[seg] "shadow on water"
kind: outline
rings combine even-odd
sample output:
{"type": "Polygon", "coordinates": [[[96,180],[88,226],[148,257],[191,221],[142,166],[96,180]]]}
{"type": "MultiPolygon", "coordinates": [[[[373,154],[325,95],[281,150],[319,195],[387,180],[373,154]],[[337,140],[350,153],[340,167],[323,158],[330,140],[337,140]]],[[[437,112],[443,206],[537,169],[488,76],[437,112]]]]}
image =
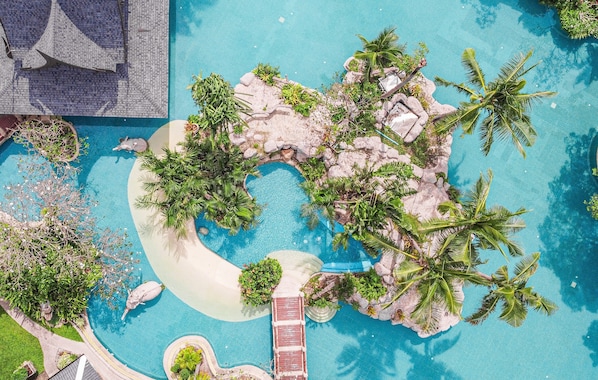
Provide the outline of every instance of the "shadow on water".
{"type": "MultiPolygon", "coordinates": [[[[337,367],[337,378],[372,379],[401,378],[401,375],[396,373],[397,355],[407,355],[412,366],[407,373],[406,379],[410,380],[423,379],[460,379],[460,376],[447,367],[441,360],[433,360],[438,356],[453,348],[460,338],[460,334],[448,339],[443,333],[426,339],[419,338],[412,330],[398,326],[394,326],[389,322],[379,322],[385,325],[369,328],[372,324],[354,323],[332,323],[339,333],[356,339],[343,347],[335,362],[337,367]],[[376,335],[384,334],[385,338],[383,342],[379,339],[371,339],[376,335]],[[366,367],[363,363],[377,363],[366,367]]],[[[360,315],[359,317],[368,318],[360,315]]]]}
{"type": "MultiPolygon", "coordinates": [[[[554,47],[548,53],[542,57],[542,63],[535,70],[535,83],[543,83],[543,87],[550,90],[556,89],[563,77],[573,70],[579,70],[575,83],[588,85],[598,79],[598,51],[597,40],[593,38],[578,40],[571,39],[562,28],[558,15],[553,9],[541,4],[536,0],[505,0],[501,1],[489,0],[462,0],[462,3],[471,5],[476,13],[476,23],[483,29],[493,26],[497,20],[497,7],[502,4],[521,12],[518,21],[531,33],[537,36],[542,36],[550,33],[554,47]]],[[[529,63],[535,63],[534,57],[529,63]]]]}
{"type": "Polygon", "coordinates": [[[549,8],[541,4],[536,0],[505,0],[501,1],[491,0],[462,0],[462,4],[467,4],[472,6],[476,13],[476,23],[483,29],[494,25],[497,20],[497,8],[501,3],[521,12],[521,14],[518,20],[521,24],[525,26],[527,30],[536,35],[544,35],[551,27],[547,26],[542,18],[550,17],[551,13],[549,8]]]}
{"type": "Polygon", "coordinates": [[[587,333],[582,337],[585,346],[592,351],[590,357],[592,361],[593,367],[598,367],[598,339],[594,338],[598,335],[598,320],[594,320],[591,324],[589,328],[587,333]]]}
{"type": "Polygon", "coordinates": [[[572,133],[566,138],[566,151],[569,157],[561,168],[559,176],[553,179],[549,184],[548,205],[548,215],[538,228],[544,254],[542,260],[544,265],[552,269],[561,282],[561,294],[564,302],[575,311],[586,309],[592,312],[598,311],[598,284],[596,280],[598,273],[598,221],[594,220],[586,209],[584,202],[597,192],[588,159],[590,143],[596,131],[592,128],[586,136],[572,133]]]}

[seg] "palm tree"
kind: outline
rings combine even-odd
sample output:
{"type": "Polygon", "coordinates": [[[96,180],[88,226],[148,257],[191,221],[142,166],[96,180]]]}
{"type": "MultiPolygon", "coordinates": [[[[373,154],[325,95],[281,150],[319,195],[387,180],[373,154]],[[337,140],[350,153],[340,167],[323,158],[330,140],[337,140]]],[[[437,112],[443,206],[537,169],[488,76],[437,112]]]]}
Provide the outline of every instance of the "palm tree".
{"type": "Polygon", "coordinates": [[[527,316],[527,312],[528,306],[547,315],[552,315],[558,308],[553,302],[534,292],[532,287],[527,287],[527,282],[537,269],[540,257],[540,253],[533,253],[532,255],[524,258],[515,266],[514,273],[514,277],[510,279],[507,267],[503,266],[498,269],[495,274],[490,277],[486,276],[487,284],[489,288],[489,292],[483,299],[481,307],[474,313],[470,316],[466,318],[466,321],[475,325],[482,323],[495,310],[499,303],[502,303],[502,310],[499,318],[512,326],[517,327],[521,325],[527,316]]]}
{"type": "Polygon", "coordinates": [[[467,192],[459,207],[450,201],[442,204],[439,210],[449,214],[447,219],[440,218],[429,220],[422,225],[420,232],[423,235],[437,234],[441,239],[441,245],[436,255],[448,254],[453,260],[469,266],[479,264],[478,249],[496,249],[506,258],[507,254],[503,248],[505,245],[510,256],[521,256],[523,252],[522,248],[511,239],[511,235],[525,227],[525,223],[518,217],[528,211],[522,207],[513,213],[502,206],[494,206],[488,209],[486,204],[493,177],[492,171],[488,170],[488,179],[481,175],[471,191],[467,192]]]}
{"type": "Polygon", "coordinates": [[[403,55],[405,47],[397,43],[399,38],[395,31],[395,27],[387,27],[374,39],[369,41],[363,36],[359,34],[357,36],[361,41],[363,46],[363,50],[359,50],[354,53],[354,58],[365,61],[365,77],[367,81],[371,81],[371,76],[373,69],[379,69],[382,76],[384,73],[384,68],[392,66],[396,63],[398,58],[403,55]]]}
{"type": "Polygon", "coordinates": [[[239,132],[238,128],[242,128],[245,124],[239,113],[248,114],[251,109],[248,103],[240,99],[235,96],[234,88],[220,75],[212,73],[206,79],[200,76],[193,76],[194,83],[187,87],[192,91],[192,97],[199,109],[200,116],[198,120],[198,124],[201,129],[209,131],[214,136],[218,136],[226,140],[231,126],[239,132]]]}
{"type": "Polygon", "coordinates": [[[390,306],[396,300],[407,292],[411,287],[416,286],[420,298],[415,308],[411,314],[411,318],[426,332],[435,330],[445,311],[449,312],[455,315],[460,315],[461,311],[463,298],[462,293],[457,291],[457,286],[465,282],[480,284],[483,280],[478,274],[471,271],[467,268],[453,261],[447,256],[438,256],[434,257],[422,255],[417,261],[405,259],[393,273],[399,290],[391,302],[386,305],[390,306]]]}
{"type": "Polygon", "coordinates": [[[526,69],[525,64],[532,54],[531,50],[525,56],[521,54],[513,58],[501,68],[498,76],[493,82],[486,82],[485,76],[476,59],[474,49],[466,48],[462,55],[462,63],[466,70],[468,83],[454,83],[438,77],[434,78],[439,85],[454,87],[459,92],[469,96],[469,101],[462,102],[456,111],[440,119],[436,129],[440,132],[447,132],[460,125],[464,134],[472,134],[478,123],[482,118],[480,130],[483,154],[488,154],[494,141],[510,139],[525,159],[525,148],[533,145],[537,134],[531,123],[528,113],[533,102],[545,97],[552,96],[557,93],[546,91],[527,94],[521,92],[525,86],[526,82],[522,77],[535,67],[537,63],[526,69]]]}

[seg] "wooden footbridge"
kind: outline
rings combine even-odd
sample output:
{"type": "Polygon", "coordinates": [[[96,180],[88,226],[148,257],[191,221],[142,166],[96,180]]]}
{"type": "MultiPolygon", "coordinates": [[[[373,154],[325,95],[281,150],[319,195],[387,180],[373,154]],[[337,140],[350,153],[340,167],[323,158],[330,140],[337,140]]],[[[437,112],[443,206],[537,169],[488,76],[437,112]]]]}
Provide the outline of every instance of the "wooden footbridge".
{"type": "Polygon", "coordinates": [[[272,309],[273,342],[274,356],[274,368],[276,380],[307,380],[306,342],[304,308],[303,298],[300,294],[296,296],[282,296],[273,298],[272,309]]]}

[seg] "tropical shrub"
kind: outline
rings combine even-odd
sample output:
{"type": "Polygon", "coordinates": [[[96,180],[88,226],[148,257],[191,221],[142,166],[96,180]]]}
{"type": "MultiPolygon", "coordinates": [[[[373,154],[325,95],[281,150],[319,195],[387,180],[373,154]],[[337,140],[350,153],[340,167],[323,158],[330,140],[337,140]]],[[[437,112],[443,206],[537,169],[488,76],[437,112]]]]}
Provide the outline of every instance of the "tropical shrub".
{"type": "Polygon", "coordinates": [[[370,270],[362,274],[356,275],[355,278],[356,280],[354,284],[357,291],[360,295],[369,301],[373,301],[377,300],[384,295],[387,291],[386,287],[383,284],[381,278],[372,267],[370,270]]]}
{"type": "Polygon", "coordinates": [[[255,75],[267,84],[271,86],[275,84],[274,77],[280,78],[280,74],[279,67],[274,67],[269,64],[258,63],[257,67],[252,70],[255,75]]]}
{"type": "Polygon", "coordinates": [[[26,380],[29,374],[28,373],[27,369],[23,367],[18,367],[20,368],[15,369],[12,374],[12,380],[26,380]]]}
{"type": "Polygon", "coordinates": [[[146,193],[135,200],[138,207],[154,209],[164,216],[165,227],[174,229],[179,237],[184,237],[186,233],[186,223],[202,213],[206,219],[215,221],[220,227],[228,229],[231,234],[236,234],[241,228],[246,230],[254,226],[262,210],[246,191],[244,187],[246,176],[251,175],[257,176],[257,158],[246,159],[238,147],[227,142],[218,143],[219,137],[207,136],[200,141],[193,134],[187,134],[182,151],[172,150],[165,148],[163,157],[159,157],[149,150],[141,154],[142,168],[154,174],[154,178],[147,179],[143,186],[146,193]]]}
{"type": "Polygon", "coordinates": [[[594,0],[579,0],[575,1],[567,0],[540,0],[540,3],[556,8],[559,15],[562,27],[569,35],[572,39],[581,39],[589,37],[598,38],[598,6],[594,0]]]}
{"type": "Polygon", "coordinates": [[[195,371],[197,366],[202,362],[203,357],[201,349],[191,345],[188,345],[179,351],[171,368],[171,372],[175,373],[179,379],[186,380],[190,378],[195,371]]]}
{"type": "Polygon", "coordinates": [[[267,304],[271,301],[274,290],[279,283],[282,277],[282,268],[277,260],[272,258],[266,258],[256,263],[252,263],[244,267],[239,277],[239,281],[243,303],[250,306],[259,306],[267,304]]]}
{"type": "Polygon", "coordinates": [[[593,194],[589,201],[584,201],[585,204],[587,209],[591,214],[594,219],[598,219],[598,194],[593,194]]]}
{"type": "Polygon", "coordinates": [[[295,111],[303,116],[308,117],[313,110],[319,104],[319,97],[305,89],[304,87],[299,84],[285,84],[282,88],[282,96],[285,103],[292,106],[295,111]]]}
{"type": "Polygon", "coordinates": [[[195,103],[198,107],[198,115],[197,124],[199,128],[204,131],[208,131],[213,137],[217,136],[222,139],[228,139],[228,133],[232,127],[236,133],[240,133],[246,124],[239,114],[248,114],[251,110],[248,103],[236,97],[234,89],[222,76],[213,73],[204,79],[201,75],[197,76],[193,76],[194,82],[188,86],[192,93],[192,97],[195,103]]]}
{"type": "Polygon", "coordinates": [[[324,163],[322,159],[312,157],[301,163],[299,165],[303,175],[308,181],[316,181],[320,179],[325,175],[327,171],[324,163]]]}
{"type": "Polygon", "coordinates": [[[57,368],[61,370],[76,360],[77,360],[78,356],[78,355],[71,353],[67,352],[63,352],[59,355],[57,363],[57,368]]]}

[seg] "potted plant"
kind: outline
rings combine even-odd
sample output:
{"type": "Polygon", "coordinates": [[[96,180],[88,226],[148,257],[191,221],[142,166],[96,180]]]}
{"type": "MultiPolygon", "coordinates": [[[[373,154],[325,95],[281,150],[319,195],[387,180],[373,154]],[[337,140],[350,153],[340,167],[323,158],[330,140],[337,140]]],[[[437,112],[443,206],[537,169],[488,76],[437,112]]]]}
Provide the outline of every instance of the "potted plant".
{"type": "Polygon", "coordinates": [[[34,380],[37,376],[37,370],[31,361],[25,361],[13,372],[12,376],[12,380],[34,380]]]}
{"type": "Polygon", "coordinates": [[[180,350],[177,355],[171,368],[171,372],[176,374],[177,379],[186,380],[192,377],[194,374],[198,365],[202,362],[202,353],[201,349],[192,345],[188,345],[180,350]]]}

